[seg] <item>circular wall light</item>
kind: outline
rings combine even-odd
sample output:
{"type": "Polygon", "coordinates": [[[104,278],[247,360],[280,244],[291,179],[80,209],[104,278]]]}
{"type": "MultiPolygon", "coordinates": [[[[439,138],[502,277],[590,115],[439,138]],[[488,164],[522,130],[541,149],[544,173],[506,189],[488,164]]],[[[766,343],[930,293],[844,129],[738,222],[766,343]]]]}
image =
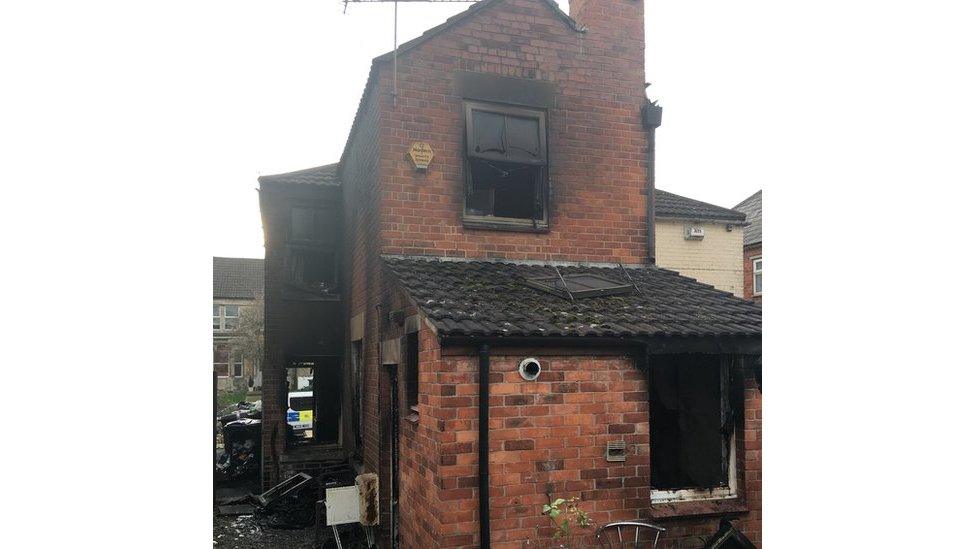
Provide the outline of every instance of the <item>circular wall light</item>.
{"type": "Polygon", "coordinates": [[[541,372],[541,364],[536,358],[526,358],[520,362],[518,369],[520,376],[527,381],[533,381],[537,379],[541,372]]]}

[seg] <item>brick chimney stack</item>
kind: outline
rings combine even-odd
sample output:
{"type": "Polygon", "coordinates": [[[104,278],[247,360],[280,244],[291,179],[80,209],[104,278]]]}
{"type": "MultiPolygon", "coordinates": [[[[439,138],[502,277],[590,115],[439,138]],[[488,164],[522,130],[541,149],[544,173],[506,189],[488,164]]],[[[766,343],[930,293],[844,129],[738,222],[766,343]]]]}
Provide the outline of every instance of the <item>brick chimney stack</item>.
{"type": "Polygon", "coordinates": [[[614,54],[622,60],[632,62],[643,77],[644,63],[644,0],[569,0],[569,15],[586,28],[587,32],[593,39],[612,41],[614,54]]]}

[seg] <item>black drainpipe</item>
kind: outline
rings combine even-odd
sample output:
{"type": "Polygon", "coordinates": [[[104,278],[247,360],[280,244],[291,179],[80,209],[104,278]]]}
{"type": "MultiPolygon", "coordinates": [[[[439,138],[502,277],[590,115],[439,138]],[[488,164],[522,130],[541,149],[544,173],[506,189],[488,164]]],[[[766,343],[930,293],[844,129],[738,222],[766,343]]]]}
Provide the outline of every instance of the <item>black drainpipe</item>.
{"type": "Polygon", "coordinates": [[[655,218],[655,129],[661,125],[662,108],[654,102],[647,101],[641,110],[643,125],[648,134],[647,165],[647,235],[648,257],[650,264],[656,264],[656,250],[654,222],[655,218]]]}
{"type": "Polygon", "coordinates": [[[479,464],[479,511],[480,533],[480,548],[485,549],[490,549],[489,481],[488,459],[489,451],[488,429],[489,411],[489,371],[490,367],[489,344],[482,344],[479,350],[479,444],[478,454],[479,464]]]}

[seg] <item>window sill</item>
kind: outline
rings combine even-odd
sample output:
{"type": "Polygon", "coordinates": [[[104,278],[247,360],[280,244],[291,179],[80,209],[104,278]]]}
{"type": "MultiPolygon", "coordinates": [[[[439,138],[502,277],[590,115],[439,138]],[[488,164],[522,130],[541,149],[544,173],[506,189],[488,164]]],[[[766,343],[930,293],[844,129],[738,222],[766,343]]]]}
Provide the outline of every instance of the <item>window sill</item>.
{"type": "Polygon", "coordinates": [[[462,217],[462,226],[471,229],[491,230],[517,232],[540,233],[549,233],[549,228],[547,223],[539,222],[535,226],[530,222],[518,220],[504,220],[496,218],[480,217],[465,217],[462,217]]]}
{"type": "Polygon", "coordinates": [[[745,513],[749,511],[745,500],[741,495],[716,499],[701,499],[656,503],[652,501],[647,511],[647,518],[654,519],[701,516],[707,516],[745,513]]]}

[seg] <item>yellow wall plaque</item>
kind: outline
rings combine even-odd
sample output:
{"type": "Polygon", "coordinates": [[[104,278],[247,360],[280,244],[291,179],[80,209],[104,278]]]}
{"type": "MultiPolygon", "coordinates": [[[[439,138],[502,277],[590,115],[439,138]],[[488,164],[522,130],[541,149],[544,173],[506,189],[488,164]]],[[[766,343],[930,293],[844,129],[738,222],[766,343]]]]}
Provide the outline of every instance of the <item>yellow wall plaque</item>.
{"type": "Polygon", "coordinates": [[[417,170],[426,170],[428,167],[433,157],[433,151],[431,145],[426,142],[413,142],[410,147],[409,154],[417,170]]]}

